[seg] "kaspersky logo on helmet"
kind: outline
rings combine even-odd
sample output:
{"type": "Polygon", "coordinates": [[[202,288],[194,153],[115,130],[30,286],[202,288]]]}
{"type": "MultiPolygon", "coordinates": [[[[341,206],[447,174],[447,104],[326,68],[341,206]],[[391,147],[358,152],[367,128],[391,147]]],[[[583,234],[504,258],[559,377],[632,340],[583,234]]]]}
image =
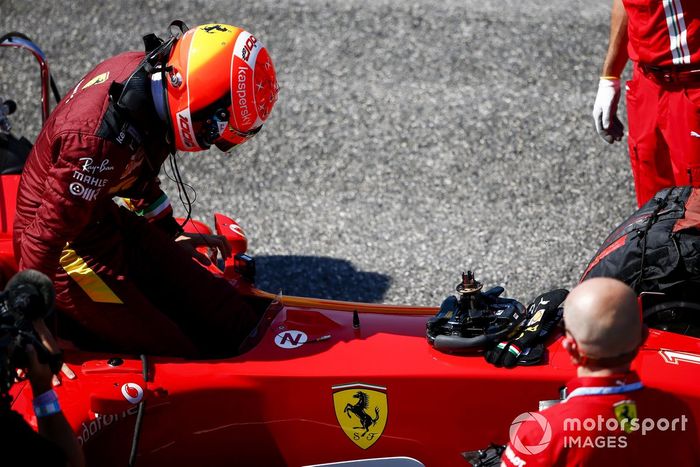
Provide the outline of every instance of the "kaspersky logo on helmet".
{"type": "Polygon", "coordinates": [[[235,74],[232,78],[234,87],[232,94],[234,105],[234,118],[239,128],[249,127],[256,121],[254,82],[254,77],[257,59],[260,52],[263,48],[262,43],[256,39],[253,35],[246,31],[242,31],[238,36],[234,45],[235,74]]]}
{"type": "Polygon", "coordinates": [[[238,70],[236,94],[238,102],[238,107],[243,125],[250,125],[251,121],[251,115],[250,110],[248,107],[247,84],[247,79],[246,75],[248,71],[246,68],[242,67],[238,70]]]}
{"type": "Polygon", "coordinates": [[[194,136],[193,128],[189,108],[186,108],[176,114],[177,120],[175,124],[179,134],[182,145],[185,149],[198,149],[194,136]]]}

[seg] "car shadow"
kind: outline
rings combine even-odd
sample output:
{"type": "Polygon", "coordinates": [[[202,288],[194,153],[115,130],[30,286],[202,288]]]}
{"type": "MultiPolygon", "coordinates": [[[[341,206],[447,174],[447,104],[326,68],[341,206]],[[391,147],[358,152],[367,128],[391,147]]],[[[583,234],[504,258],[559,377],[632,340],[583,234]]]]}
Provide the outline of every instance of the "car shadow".
{"type": "Polygon", "coordinates": [[[350,261],[327,257],[287,255],[274,256],[256,256],[256,286],[261,289],[273,293],[281,292],[285,295],[289,295],[336,300],[373,303],[382,301],[391,283],[391,277],[380,273],[357,270],[350,261]]]}

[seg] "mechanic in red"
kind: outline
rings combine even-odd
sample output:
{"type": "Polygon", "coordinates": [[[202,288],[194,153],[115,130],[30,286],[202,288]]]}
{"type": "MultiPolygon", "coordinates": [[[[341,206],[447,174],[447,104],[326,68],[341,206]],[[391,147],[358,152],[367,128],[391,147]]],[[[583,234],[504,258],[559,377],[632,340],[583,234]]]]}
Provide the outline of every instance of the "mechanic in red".
{"type": "Polygon", "coordinates": [[[594,278],[585,281],[572,290],[564,305],[565,336],[563,346],[577,367],[577,377],[567,384],[568,395],[564,401],[540,412],[522,414],[511,426],[510,442],[502,456],[502,466],[563,466],[654,465],[695,466],[700,465],[697,431],[691,410],[683,401],[670,394],[644,386],[630,366],[648,332],[642,324],[635,294],[625,283],[609,278],[594,278]]]}
{"type": "Polygon", "coordinates": [[[626,86],[626,96],[629,130],[628,143],[638,205],[643,205],[660,189],[671,186],[688,185],[700,186],[700,2],[693,0],[613,0],[609,43],[593,111],[596,128],[601,137],[610,144],[623,138],[623,126],[616,114],[621,91],[620,78],[629,57],[634,63],[633,76],[626,86]]]}
{"type": "Polygon", "coordinates": [[[127,352],[196,356],[231,355],[256,324],[258,316],[227,281],[208,272],[192,258],[206,264],[209,260],[195,248],[205,245],[229,256],[231,248],[221,236],[185,234],[174,218],[170,202],[159,186],[158,173],[168,156],[179,189],[182,185],[174,156],[176,151],[202,151],[214,146],[226,152],[256,134],[267,119],[279,94],[275,71],[266,48],[249,32],[226,24],[208,24],[189,29],[178,20],[170,25],[170,37],[165,41],[152,34],[145,36],[146,53],[126,52],[100,63],[73,87],[47,120],[26,163],[20,184],[14,228],[15,253],[21,269],[34,268],[53,278],[65,328],[82,338],[83,344],[127,352]]]}

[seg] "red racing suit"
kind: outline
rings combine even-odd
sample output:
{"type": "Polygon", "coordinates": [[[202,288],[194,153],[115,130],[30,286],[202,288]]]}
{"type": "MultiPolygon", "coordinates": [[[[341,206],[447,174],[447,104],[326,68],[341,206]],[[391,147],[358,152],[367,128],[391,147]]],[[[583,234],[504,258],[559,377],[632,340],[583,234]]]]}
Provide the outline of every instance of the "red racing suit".
{"type": "Polygon", "coordinates": [[[538,466],[625,466],[663,465],[679,467],[700,465],[700,453],[698,446],[698,435],[691,409],[682,401],[669,393],[644,387],[634,372],[607,377],[592,377],[576,378],[568,383],[569,396],[564,401],[542,411],[520,415],[511,427],[509,443],[502,457],[502,465],[511,467],[538,466]]]}
{"type": "Polygon", "coordinates": [[[700,73],[694,73],[694,69],[700,71],[700,3],[696,0],[623,0],[628,19],[628,54],[634,65],[633,78],[627,82],[626,91],[629,131],[628,144],[638,203],[640,207],[659,190],[668,186],[681,185],[700,186],[700,73]]]}
{"type": "MultiPolygon", "coordinates": [[[[226,280],[213,276],[197,264],[173,239],[182,231],[174,218],[168,198],[159,187],[158,172],[171,150],[165,142],[165,127],[156,115],[148,92],[146,104],[136,109],[140,122],[136,125],[117,108],[124,82],[138,69],[144,54],[131,51],[106,60],[86,75],[57,106],[43,128],[24,168],[19,189],[14,229],[14,248],[20,269],[34,268],[54,279],[58,305],[67,329],[88,342],[114,350],[160,354],[193,355],[198,351],[232,353],[255,324],[255,315],[226,280]]],[[[149,77],[141,70],[133,76],[140,77],[144,89],[149,77]]]]}

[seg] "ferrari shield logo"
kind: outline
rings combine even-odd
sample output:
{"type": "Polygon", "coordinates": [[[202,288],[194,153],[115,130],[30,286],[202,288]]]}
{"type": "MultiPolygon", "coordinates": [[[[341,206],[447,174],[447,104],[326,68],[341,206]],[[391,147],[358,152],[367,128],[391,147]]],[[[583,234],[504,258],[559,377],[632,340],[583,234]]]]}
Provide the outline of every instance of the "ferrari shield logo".
{"type": "Polygon", "coordinates": [[[380,438],[385,428],[388,418],[388,406],[386,388],[382,387],[359,383],[333,386],[333,400],[336,417],[344,433],[357,445],[363,449],[368,449],[380,438]]]}
{"type": "Polygon", "coordinates": [[[620,424],[620,428],[628,434],[635,430],[635,428],[632,424],[633,418],[638,420],[636,404],[634,400],[624,400],[614,404],[613,409],[616,419],[620,424]]]}
{"type": "Polygon", "coordinates": [[[104,73],[103,73],[93,78],[85,84],[81,89],[85,89],[91,86],[98,84],[104,83],[109,77],[109,71],[104,73]]]}

